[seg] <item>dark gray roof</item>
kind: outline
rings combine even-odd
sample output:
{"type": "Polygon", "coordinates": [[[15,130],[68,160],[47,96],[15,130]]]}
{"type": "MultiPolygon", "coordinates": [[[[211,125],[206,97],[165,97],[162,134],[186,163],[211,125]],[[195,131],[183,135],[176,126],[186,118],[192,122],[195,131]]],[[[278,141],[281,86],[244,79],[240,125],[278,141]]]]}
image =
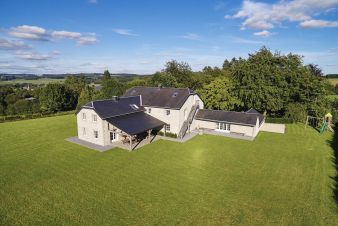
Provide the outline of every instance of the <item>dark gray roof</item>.
{"type": "Polygon", "coordinates": [[[143,112],[138,112],[140,113],[135,113],[106,119],[107,121],[123,131],[130,135],[134,135],[150,130],[150,129],[161,128],[165,123],[143,112]]]}
{"type": "Polygon", "coordinates": [[[255,126],[256,125],[257,117],[259,118],[259,123],[260,125],[263,121],[264,117],[262,114],[258,113],[252,113],[240,112],[228,111],[214,110],[200,109],[196,114],[195,118],[199,120],[214,121],[225,122],[229,123],[247,125],[251,126],[255,126]]]}
{"type": "Polygon", "coordinates": [[[162,108],[179,109],[182,107],[186,100],[189,96],[195,94],[191,89],[185,88],[170,88],[150,87],[133,87],[128,89],[124,95],[126,97],[138,95],[141,95],[142,99],[142,106],[158,107],[162,108]]]}
{"type": "Polygon", "coordinates": [[[140,96],[135,96],[133,97],[121,97],[117,99],[113,99],[99,100],[87,103],[87,104],[82,107],[85,108],[92,109],[103,119],[104,119],[118,116],[137,112],[141,112],[145,110],[144,107],[140,106],[140,96]],[[132,106],[136,104],[136,107],[132,106]]]}

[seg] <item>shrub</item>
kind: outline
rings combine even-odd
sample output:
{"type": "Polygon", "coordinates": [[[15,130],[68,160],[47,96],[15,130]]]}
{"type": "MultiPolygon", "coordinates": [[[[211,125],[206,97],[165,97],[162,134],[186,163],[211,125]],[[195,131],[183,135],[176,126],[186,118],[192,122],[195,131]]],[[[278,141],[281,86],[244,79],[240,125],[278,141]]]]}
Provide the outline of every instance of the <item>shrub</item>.
{"type": "MultiPolygon", "coordinates": [[[[166,132],[166,137],[177,138],[177,134],[172,133],[168,132],[166,132]]],[[[164,136],[164,132],[160,131],[159,130],[158,135],[163,136],[164,136]]]]}
{"type": "Polygon", "coordinates": [[[287,107],[287,109],[285,115],[288,118],[294,123],[297,122],[304,122],[306,118],[307,114],[306,106],[302,105],[304,104],[294,103],[289,103],[287,107]]]}

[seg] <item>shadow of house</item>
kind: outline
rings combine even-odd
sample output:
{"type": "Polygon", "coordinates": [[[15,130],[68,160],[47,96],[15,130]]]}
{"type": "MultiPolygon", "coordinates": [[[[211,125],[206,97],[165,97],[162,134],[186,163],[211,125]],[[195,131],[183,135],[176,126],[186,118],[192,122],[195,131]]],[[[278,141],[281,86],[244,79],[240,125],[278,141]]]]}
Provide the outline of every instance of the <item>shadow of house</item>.
{"type": "Polygon", "coordinates": [[[333,138],[330,143],[331,146],[333,150],[333,156],[332,160],[335,168],[336,170],[336,175],[333,177],[332,178],[334,181],[334,185],[333,190],[334,188],[333,195],[335,200],[337,205],[338,205],[338,124],[337,122],[334,128],[334,133],[333,138]]]}

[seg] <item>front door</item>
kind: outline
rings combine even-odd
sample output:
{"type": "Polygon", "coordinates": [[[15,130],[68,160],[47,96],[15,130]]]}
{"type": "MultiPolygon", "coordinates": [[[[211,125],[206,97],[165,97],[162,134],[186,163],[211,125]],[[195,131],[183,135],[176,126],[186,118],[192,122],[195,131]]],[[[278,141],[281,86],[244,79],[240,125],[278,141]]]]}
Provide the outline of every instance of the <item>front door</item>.
{"type": "Polygon", "coordinates": [[[117,140],[117,136],[116,132],[110,132],[110,138],[111,142],[113,142],[117,140]]]}

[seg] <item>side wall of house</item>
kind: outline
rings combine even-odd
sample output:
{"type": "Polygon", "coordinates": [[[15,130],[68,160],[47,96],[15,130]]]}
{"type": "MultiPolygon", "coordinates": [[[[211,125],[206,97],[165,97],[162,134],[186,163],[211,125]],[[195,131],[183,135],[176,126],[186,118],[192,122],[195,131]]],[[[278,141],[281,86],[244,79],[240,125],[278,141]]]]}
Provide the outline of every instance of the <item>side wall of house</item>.
{"type": "MultiPolygon", "coordinates": [[[[245,134],[247,136],[255,136],[254,131],[254,127],[242,125],[232,124],[230,124],[230,132],[237,133],[245,134]]],[[[210,121],[198,120],[194,119],[191,129],[203,129],[216,130],[216,122],[210,121]]]]}
{"type": "Polygon", "coordinates": [[[86,141],[100,145],[105,145],[105,136],[107,135],[104,130],[104,125],[105,121],[100,118],[93,109],[82,109],[78,112],[77,117],[77,122],[78,138],[86,141]],[[98,131],[98,138],[94,138],[94,131],[98,131]],[[97,121],[93,121],[93,118],[95,114],[97,118],[97,121]],[[85,114],[87,118],[83,119],[83,118],[83,114],[85,114]]]}
{"type": "MultiPolygon", "coordinates": [[[[178,110],[161,108],[149,107],[145,107],[146,111],[146,113],[170,125],[170,131],[166,131],[168,132],[178,134],[184,122],[186,117],[188,117],[192,107],[198,102],[200,110],[204,108],[204,105],[198,95],[190,95],[187,99],[182,107],[178,110]],[[170,110],[170,115],[166,115],[166,110],[170,110]],[[149,108],[151,108],[151,112],[149,114],[149,108]]],[[[164,131],[164,129],[161,130],[164,131]]]]}
{"type": "Polygon", "coordinates": [[[168,132],[178,134],[180,129],[180,125],[179,118],[180,111],[178,110],[169,109],[161,108],[150,107],[145,107],[146,111],[146,113],[166,123],[170,125],[170,131],[166,131],[168,132]],[[166,115],[166,111],[169,110],[170,110],[170,114],[168,115],[166,115]],[[151,109],[151,112],[149,114],[149,108],[151,109]]]}

